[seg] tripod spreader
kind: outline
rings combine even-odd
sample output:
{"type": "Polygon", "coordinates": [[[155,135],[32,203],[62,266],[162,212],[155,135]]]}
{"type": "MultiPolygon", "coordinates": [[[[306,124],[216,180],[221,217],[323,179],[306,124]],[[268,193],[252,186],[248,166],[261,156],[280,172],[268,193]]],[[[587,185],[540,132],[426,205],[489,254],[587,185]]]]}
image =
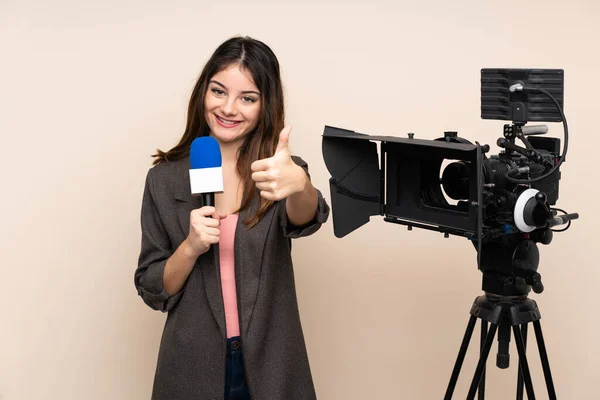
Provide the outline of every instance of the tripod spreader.
{"type": "Polygon", "coordinates": [[[481,346],[480,357],[468,393],[467,400],[473,400],[479,390],[479,399],[484,399],[485,383],[485,366],[497,331],[498,333],[498,352],[496,365],[500,368],[508,368],[510,358],[508,353],[511,327],[514,336],[519,358],[519,370],[517,388],[517,399],[523,399],[523,383],[527,392],[527,399],[535,400],[533,385],[525,350],[526,342],[527,324],[532,322],[534,327],[548,393],[551,400],[557,400],[540,323],[541,316],[535,301],[524,296],[500,296],[487,293],[476,298],[470,311],[471,315],[452,374],[444,399],[451,400],[477,319],[481,319],[481,346]],[[489,332],[486,326],[490,323],[489,332]]]}

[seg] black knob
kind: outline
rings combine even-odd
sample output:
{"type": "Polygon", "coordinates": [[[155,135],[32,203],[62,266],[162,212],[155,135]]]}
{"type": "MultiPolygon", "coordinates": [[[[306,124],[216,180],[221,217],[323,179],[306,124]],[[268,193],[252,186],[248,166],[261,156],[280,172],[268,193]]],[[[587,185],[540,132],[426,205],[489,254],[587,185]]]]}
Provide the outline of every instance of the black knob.
{"type": "Polygon", "coordinates": [[[545,245],[546,245],[550,244],[553,238],[553,234],[552,230],[548,229],[545,229],[539,233],[539,242],[545,245]]]}
{"type": "Polygon", "coordinates": [[[445,133],[444,131],[444,136],[446,139],[451,138],[456,138],[458,136],[458,132],[456,131],[446,131],[445,133]]]}
{"type": "Polygon", "coordinates": [[[552,213],[548,204],[547,203],[547,195],[543,192],[538,192],[535,196],[537,203],[541,206],[543,210],[546,214],[546,218],[551,218],[553,214],[552,213]]]}
{"type": "Polygon", "coordinates": [[[547,200],[547,197],[545,193],[543,192],[538,192],[535,196],[536,201],[540,204],[545,205],[547,200]]]}
{"type": "Polygon", "coordinates": [[[544,287],[541,280],[541,275],[538,273],[533,273],[532,276],[531,282],[532,283],[528,282],[532,287],[533,291],[538,294],[543,292],[544,288],[544,287]]]}

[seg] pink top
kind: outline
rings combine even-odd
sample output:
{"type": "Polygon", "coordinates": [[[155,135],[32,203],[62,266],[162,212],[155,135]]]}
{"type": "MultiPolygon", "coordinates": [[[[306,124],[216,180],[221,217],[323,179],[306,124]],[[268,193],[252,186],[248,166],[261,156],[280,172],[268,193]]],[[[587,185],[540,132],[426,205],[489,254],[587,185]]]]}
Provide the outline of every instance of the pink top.
{"type": "Polygon", "coordinates": [[[227,337],[239,336],[240,334],[237,304],[234,259],[234,240],[238,215],[236,214],[228,214],[227,217],[221,220],[219,245],[220,265],[221,282],[225,314],[227,337]]]}

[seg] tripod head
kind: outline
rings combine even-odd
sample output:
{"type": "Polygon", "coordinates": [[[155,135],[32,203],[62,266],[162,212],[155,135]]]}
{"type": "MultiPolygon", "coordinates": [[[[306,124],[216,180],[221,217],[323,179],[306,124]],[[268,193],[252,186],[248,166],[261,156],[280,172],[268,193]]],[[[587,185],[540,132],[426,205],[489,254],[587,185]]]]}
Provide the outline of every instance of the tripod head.
{"type": "Polygon", "coordinates": [[[539,263],[539,250],[536,244],[543,241],[549,245],[548,235],[551,241],[551,231],[546,230],[544,234],[506,236],[497,241],[491,241],[484,244],[484,250],[480,266],[483,277],[482,289],[487,293],[503,296],[518,296],[527,295],[532,287],[534,292],[541,293],[544,289],[541,276],[537,271],[539,263]]]}

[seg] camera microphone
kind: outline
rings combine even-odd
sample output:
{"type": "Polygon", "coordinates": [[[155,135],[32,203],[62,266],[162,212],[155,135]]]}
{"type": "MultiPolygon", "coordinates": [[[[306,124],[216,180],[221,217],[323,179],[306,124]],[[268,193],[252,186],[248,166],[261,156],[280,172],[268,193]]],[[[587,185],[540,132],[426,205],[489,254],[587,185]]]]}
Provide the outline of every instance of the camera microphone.
{"type": "Polygon", "coordinates": [[[571,213],[569,214],[559,215],[552,218],[548,220],[548,227],[552,227],[565,224],[572,220],[580,218],[578,213],[571,213]]]}
{"type": "Polygon", "coordinates": [[[526,136],[535,135],[542,135],[548,133],[549,130],[547,125],[534,125],[530,126],[523,126],[521,129],[522,133],[526,136]]]}

